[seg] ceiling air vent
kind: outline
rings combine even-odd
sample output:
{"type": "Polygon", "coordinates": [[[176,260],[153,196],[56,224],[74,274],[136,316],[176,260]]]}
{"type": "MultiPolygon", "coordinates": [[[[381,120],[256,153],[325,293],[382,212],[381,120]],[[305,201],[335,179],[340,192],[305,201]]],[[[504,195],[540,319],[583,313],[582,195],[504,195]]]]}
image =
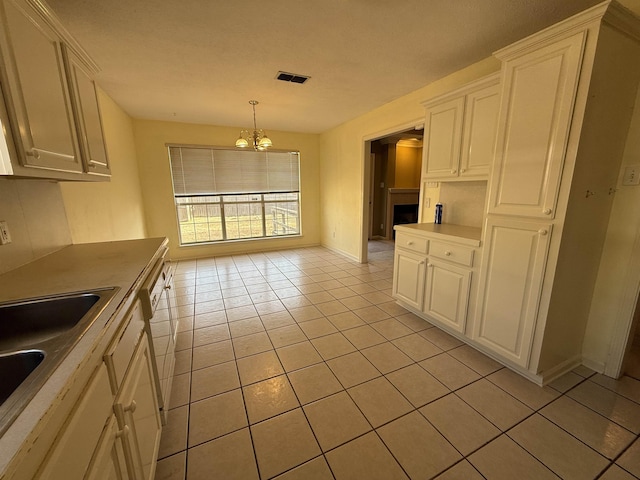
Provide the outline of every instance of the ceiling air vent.
{"type": "Polygon", "coordinates": [[[279,71],[276,78],[278,80],[294,83],[303,84],[311,77],[308,76],[290,73],[279,71]]]}

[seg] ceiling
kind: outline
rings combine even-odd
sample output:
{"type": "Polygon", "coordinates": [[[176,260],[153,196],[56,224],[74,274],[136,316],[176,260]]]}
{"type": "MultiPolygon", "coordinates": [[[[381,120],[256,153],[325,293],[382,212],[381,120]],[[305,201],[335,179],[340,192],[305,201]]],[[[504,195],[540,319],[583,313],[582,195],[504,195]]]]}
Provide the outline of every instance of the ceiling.
{"type": "Polygon", "coordinates": [[[256,98],[259,129],[320,133],[426,85],[461,68],[490,56],[491,52],[598,3],[598,0],[281,0],[273,1],[171,0],[48,0],[49,5],[102,69],[96,81],[131,117],[230,126],[251,126],[253,116],[248,101],[256,98]],[[275,80],[279,70],[312,77],[303,85],[275,80]]]}

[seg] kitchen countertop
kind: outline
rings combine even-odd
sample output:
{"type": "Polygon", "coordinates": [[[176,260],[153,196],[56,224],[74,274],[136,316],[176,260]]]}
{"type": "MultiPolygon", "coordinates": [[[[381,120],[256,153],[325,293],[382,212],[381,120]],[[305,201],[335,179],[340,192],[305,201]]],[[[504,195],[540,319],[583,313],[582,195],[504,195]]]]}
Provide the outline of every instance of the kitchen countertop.
{"type": "Polygon", "coordinates": [[[482,229],[478,227],[473,227],[460,225],[450,224],[419,223],[417,224],[405,224],[393,226],[396,231],[401,231],[405,230],[407,233],[420,234],[434,234],[443,238],[443,239],[478,247],[481,243],[482,229]]]}
{"type": "Polygon", "coordinates": [[[145,239],[71,245],[16,269],[0,275],[0,303],[24,299],[110,287],[119,287],[118,292],[75,346],[0,439],[0,478],[4,475],[7,469],[20,451],[28,450],[31,443],[35,442],[42,425],[69,390],[69,385],[83,367],[89,356],[103,340],[114,334],[118,326],[111,319],[131,305],[135,299],[132,294],[136,291],[155,263],[166,252],[167,238],[145,239]]]}

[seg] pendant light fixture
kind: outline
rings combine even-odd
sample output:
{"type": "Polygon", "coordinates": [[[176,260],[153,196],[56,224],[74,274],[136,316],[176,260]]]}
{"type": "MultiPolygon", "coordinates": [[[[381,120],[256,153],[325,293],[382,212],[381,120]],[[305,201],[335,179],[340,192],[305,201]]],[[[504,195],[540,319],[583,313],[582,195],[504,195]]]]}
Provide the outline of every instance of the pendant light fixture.
{"type": "Polygon", "coordinates": [[[250,100],[248,103],[252,105],[253,111],[253,122],[254,126],[252,134],[248,129],[241,130],[239,137],[234,145],[239,148],[245,148],[251,145],[256,151],[263,151],[272,146],[272,143],[266,134],[262,129],[258,130],[256,124],[256,106],[259,102],[255,100],[250,100]]]}

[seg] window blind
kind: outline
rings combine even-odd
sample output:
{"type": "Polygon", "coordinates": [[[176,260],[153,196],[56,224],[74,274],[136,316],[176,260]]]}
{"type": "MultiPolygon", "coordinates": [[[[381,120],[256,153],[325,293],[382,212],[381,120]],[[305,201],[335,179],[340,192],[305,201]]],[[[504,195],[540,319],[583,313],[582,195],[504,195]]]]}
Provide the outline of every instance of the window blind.
{"type": "Polygon", "coordinates": [[[299,191],[299,152],[263,152],[239,150],[228,150],[198,147],[169,146],[169,154],[175,196],[213,195],[228,194],[294,192],[299,191]]]}

